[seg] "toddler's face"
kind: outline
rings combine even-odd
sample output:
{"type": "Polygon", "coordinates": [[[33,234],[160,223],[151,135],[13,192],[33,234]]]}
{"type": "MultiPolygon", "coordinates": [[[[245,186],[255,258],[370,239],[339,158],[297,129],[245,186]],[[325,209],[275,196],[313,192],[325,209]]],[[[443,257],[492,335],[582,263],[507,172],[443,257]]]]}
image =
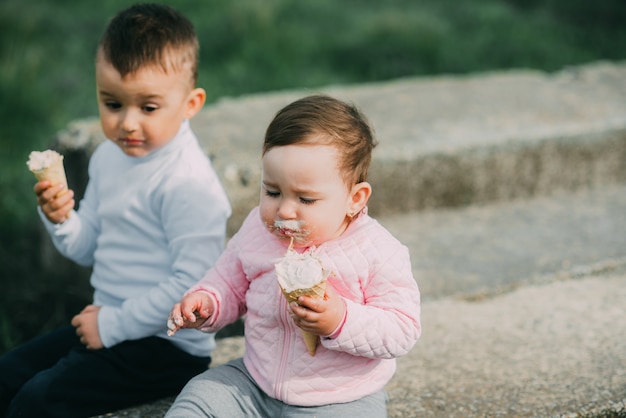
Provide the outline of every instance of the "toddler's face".
{"type": "Polygon", "coordinates": [[[96,63],[96,79],[99,110],[101,123],[105,136],[117,144],[127,156],[142,157],[167,144],[177,133],[183,120],[189,117],[189,101],[192,91],[188,76],[171,69],[166,74],[160,66],[146,66],[122,78],[117,70],[99,54],[96,63]]]}
{"type": "Polygon", "coordinates": [[[337,164],[337,151],[335,147],[326,145],[289,145],[271,148],[263,157],[262,163],[263,169],[260,202],[260,209],[262,220],[271,232],[288,242],[293,235],[295,247],[303,247],[318,245],[341,235],[348,225],[347,214],[350,210],[351,197],[350,192],[339,171],[337,164]]]}

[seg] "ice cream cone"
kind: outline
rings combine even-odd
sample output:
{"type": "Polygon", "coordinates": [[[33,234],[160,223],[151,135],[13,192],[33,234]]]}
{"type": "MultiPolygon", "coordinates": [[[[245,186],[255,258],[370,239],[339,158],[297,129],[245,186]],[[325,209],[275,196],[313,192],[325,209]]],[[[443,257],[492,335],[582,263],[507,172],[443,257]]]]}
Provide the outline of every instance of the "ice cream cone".
{"type": "MultiPolygon", "coordinates": [[[[282,292],[288,303],[297,302],[299,296],[307,296],[322,299],[324,296],[326,284],[326,279],[311,288],[303,289],[297,289],[288,293],[281,287],[282,292]]],[[[319,336],[303,330],[300,330],[308,351],[311,356],[315,355],[316,350],[319,339],[319,336]]]]}
{"type": "Polygon", "coordinates": [[[56,185],[60,183],[64,185],[65,189],[58,193],[57,196],[63,195],[67,190],[67,181],[63,163],[63,156],[52,150],[47,150],[43,152],[34,151],[30,153],[28,162],[27,163],[29,169],[39,181],[45,180],[49,180],[52,186],[56,185]]]}
{"type": "MultiPolygon", "coordinates": [[[[275,269],[280,288],[288,303],[298,302],[299,296],[307,296],[320,299],[324,298],[326,284],[326,280],[329,274],[322,266],[320,261],[310,254],[300,254],[294,251],[291,244],[286,255],[280,262],[275,265],[275,269]]],[[[318,335],[305,331],[301,330],[308,351],[311,356],[315,355],[316,349],[319,339],[318,335]]]]}
{"type": "Polygon", "coordinates": [[[305,344],[307,348],[307,350],[311,356],[314,356],[316,352],[317,345],[319,341],[319,336],[315,334],[302,330],[301,329],[301,333],[305,342],[305,344]]]}

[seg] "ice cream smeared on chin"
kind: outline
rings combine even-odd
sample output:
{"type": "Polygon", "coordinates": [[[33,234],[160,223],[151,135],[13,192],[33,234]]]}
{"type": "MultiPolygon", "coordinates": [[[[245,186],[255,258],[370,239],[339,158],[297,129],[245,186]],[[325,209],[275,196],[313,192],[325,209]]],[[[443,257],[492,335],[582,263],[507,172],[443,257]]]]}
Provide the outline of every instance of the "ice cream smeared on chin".
{"type": "Polygon", "coordinates": [[[294,231],[300,231],[302,227],[303,222],[302,221],[294,220],[278,220],[274,221],[274,227],[278,229],[294,231]]]}
{"type": "MultiPolygon", "coordinates": [[[[279,262],[275,264],[275,269],[280,288],[288,303],[297,302],[300,296],[307,296],[315,298],[323,299],[326,286],[326,280],[330,272],[324,269],[320,260],[316,257],[309,253],[299,253],[293,250],[293,236],[291,243],[285,255],[279,262]]],[[[318,341],[318,336],[305,331],[301,330],[308,352],[312,357],[315,353],[318,341]]]]}
{"type": "Polygon", "coordinates": [[[304,228],[304,222],[297,220],[275,220],[270,229],[281,238],[292,238],[292,244],[305,245],[309,243],[308,237],[311,232],[304,228]]]}

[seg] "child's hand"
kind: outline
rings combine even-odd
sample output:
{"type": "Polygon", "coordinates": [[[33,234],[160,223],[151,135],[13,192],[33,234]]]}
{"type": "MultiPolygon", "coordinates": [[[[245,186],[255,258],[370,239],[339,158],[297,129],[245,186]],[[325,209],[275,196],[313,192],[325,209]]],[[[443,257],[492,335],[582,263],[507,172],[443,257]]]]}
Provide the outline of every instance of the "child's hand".
{"type": "Polygon", "coordinates": [[[61,183],[51,187],[49,180],[43,180],[35,184],[34,191],[37,197],[37,201],[47,219],[56,224],[62,223],[67,219],[70,212],[74,207],[75,203],[74,199],[74,192],[68,188],[67,191],[61,183]]]}
{"type": "Polygon", "coordinates": [[[324,336],[330,335],[337,328],[344,317],[346,308],[344,300],[329,286],[327,286],[324,299],[319,299],[306,296],[300,296],[297,303],[290,304],[293,319],[297,326],[303,330],[319,335],[324,336]]]}
{"type": "Polygon", "coordinates": [[[99,335],[98,324],[97,319],[100,306],[92,305],[87,305],[80,313],[73,317],[71,323],[76,329],[76,335],[80,338],[80,342],[85,345],[87,349],[99,349],[103,348],[103,345],[99,335]]]}
{"type": "Polygon", "coordinates": [[[173,306],[167,322],[168,335],[173,336],[180,328],[198,328],[212,315],[214,308],[211,297],[201,292],[195,292],[186,296],[178,303],[173,306]]]}

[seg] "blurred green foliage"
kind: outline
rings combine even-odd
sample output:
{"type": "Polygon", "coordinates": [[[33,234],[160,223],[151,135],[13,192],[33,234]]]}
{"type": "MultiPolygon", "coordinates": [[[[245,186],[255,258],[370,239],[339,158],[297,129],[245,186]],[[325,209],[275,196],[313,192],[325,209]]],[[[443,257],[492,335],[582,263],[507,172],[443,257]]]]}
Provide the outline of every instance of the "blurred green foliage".
{"type": "MultiPolygon", "coordinates": [[[[469,3],[456,0],[342,0],[299,1],[295,0],[174,0],[167,2],[189,16],[196,27],[201,46],[199,85],[207,90],[209,103],[220,97],[275,90],[368,82],[409,76],[465,73],[524,67],[549,71],[596,60],[621,60],[626,58],[626,0],[475,0],[469,3]]],[[[110,16],[132,3],[119,0],[92,2],[76,0],[1,0],[0,5],[0,281],[0,352],[64,321],[84,302],[87,284],[75,284],[68,278],[41,277],[36,210],[32,190],[34,180],[24,164],[31,150],[48,148],[56,132],[72,120],[97,115],[94,93],[93,58],[97,42],[110,16]]]]}

